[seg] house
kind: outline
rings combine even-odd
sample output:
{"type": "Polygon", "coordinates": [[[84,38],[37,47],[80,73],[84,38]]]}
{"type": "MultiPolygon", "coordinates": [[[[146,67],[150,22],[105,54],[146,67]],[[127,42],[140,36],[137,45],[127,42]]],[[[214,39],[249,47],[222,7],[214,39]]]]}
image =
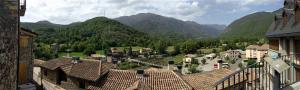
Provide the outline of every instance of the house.
{"type": "Polygon", "coordinates": [[[99,80],[100,83],[93,85],[89,86],[88,89],[93,90],[193,90],[191,86],[184,81],[181,77],[174,72],[169,70],[161,70],[157,71],[149,70],[139,70],[135,71],[123,70],[110,70],[107,76],[105,77],[100,81],[99,80]]]}
{"type": "Polygon", "coordinates": [[[227,51],[226,51],[224,55],[225,57],[234,58],[242,58],[243,53],[242,55],[243,51],[241,50],[229,50],[227,51]]]}
{"type": "Polygon", "coordinates": [[[37,36],[37,34],[33,32],[32,31],[27,29],[21,28],[20,33],[20,37],[19,41],[20,43],[19,48],[20,46],[19,53],[20,57],[19,62],[19,74],[18,76],[19,82],[17,83],[22,84],[31,83],[33,79],[32,80],[33,66],[34,66],[33,63],[34,56],[33,49],[34,47],[33,42],[33,38],[37,36]]]}
{"type": "MultiPolygon", "coordinates": [[[[36,64],[40,65],[42,69],[41,70],[41,77],[42,79],[54,84],[67,90],[79,90],[83,89],[92,90],[141,90],[139,89],[148,90],[208,90],[212,88],[216,82],[217,82],[227,75],[234,73],[227,69],[221,69],[200,74],[183,75],[171,69],[176,67],[169,67],[169,69],[161,69],[153,68],[142,70],[144,69],[134,70],[118,70],[113,68],[115,67],[113,64],[102,61],[96,60],[79,60],[67,58],[59,58],[55,59],[48,61],[44,62],[40,62],[40,60],[36,60],[36,64]]],[[[238,85],[238,82],[234,83],[238,85]]]]}
{"type": "Polygon", "coordinates": [[[247,47],[246,48],[246,58],[249,59],[256,59],[259,63],[261,61],[263,57],[267,54],[269,46],[268,44],[265,44],[261,46],[255,45],[251,45],[247,47]]]}
{"type": "Polygon", "coordinates": [[[195,54],[189,54],[185,55],[185,57],[183,58],[183,62],[187,64],[191,64],[193,59],[194,59],[198,56],[195,54]]]}
{"type": "Polygon", "coordinates": [[[91,54],[90,58],[97,60],[105,60],[106,58],[106,56],[105,55],[97,54],[91,54]]]}
{"type": "Polygon", "coordinates": [[[68,90],[74,90],[85,89],[90,85],[96,83],[103,77],[107,74],[110,69],[115,68],[114,64],[109,63],[99,60],[80,60],[77,58],[69,59],[71,58],[59,58],[57,59],[51,60],[44,63],[40,65],[41,67],[41,74],[43,79],[47,81],[60,86],[68,90]]]}
{"type": "Polygon", "coordinates": [[[266,34],[266,36],[269,40],[269,52],[270,57],[275,58],[282,58],[282,60],[287,62],[291,62],[292,64],[290,65],[292,70],[290,71],[294,71],[295,75],[291,76],[290,80],[294,80],[299,81],[300,79],[300,69],[299,67],[300,63],[300,59],[299,55],[300,51],[300,23],[299,25],[300,19],[300,4],[299,0],[285,0],[284,3],[284,7],[282,11],[278,12],[274,18],[273,22],[269,28],[269,29],[266,34]],[[295,76],[297,77],[292,77],[295,76]]]}
{"type": "Polygon", "coordinates": [[[110,48],[110,52],[109,55],[113,57],[118,59],[122,59],[125,55],[123,51],[118,48],[113,47],[115,48],[110,48]]]}
{"type": "Polygon", "coordinates": [[[143,55],[147,53],[149,54],[152,53],[153,49],[149,48],[143,48],[139,50],[139,53],[143,55]]]}
{"type": "MultiPolygon", "coordinates": [[[[227,69],[220,69],[216,70],[208,72],[196,74],[192,74],[184,76],[182,76],[185,81],[190,85],[191,85],[194,90],[227,90],[226,88],[229,86],[233,86],[236,85],[245,86],[245,79],[242,79],[242,76],[240,76],[240,81],[238,82],[238,76],[236,76],[236,80],[237,82],[231,82],[230,85],[227,84],[229,83],[225,83],[224,86],[225,89],[217,89],[214,87],[215,83],[221,80],[225,77],[233,73],[233,72],[227,69]]],[[[239,87],[239,89],[237,88],[235,89],[240,90],[245,90],[245,87],[239,87]]],[[[233,77],[231,80],[233,81],[233,77]]]]}

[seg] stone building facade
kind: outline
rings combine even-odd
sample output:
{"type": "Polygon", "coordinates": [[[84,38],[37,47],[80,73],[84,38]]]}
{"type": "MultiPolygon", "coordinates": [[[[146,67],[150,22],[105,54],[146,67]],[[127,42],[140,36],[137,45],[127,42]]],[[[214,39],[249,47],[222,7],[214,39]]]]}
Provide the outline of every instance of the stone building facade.
{"type": "Polygon", "coordinates": [[[1,0],[0,3],[0,69],[0,89],[3,90],[16,90],[17,84],[17,52],[18,48],[17,35],[18,30],[17,27],[17,22],[18,22],[17,18],[13,16],[8,8],[9,4],[10,5],[7,1],[9,0],[1,0]]]}

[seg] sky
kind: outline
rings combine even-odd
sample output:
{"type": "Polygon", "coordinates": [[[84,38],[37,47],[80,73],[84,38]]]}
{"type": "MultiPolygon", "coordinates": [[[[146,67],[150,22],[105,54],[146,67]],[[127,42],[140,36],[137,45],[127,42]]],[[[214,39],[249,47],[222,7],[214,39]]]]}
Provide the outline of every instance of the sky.
{"type": "Polygon", "coordinates": [[[263,11],[270,12],[274,11],[282,7],[284,0],[27,0],[27,10],[25,16],[21,18],[21,22],[34,22],[46,20],[53,23],[62,24],[68,24],[74,22],[81,22],[95,17],[104,16],[110,18],[116,18],[122,16],[127,16],[134,15],[140,13],[152,13],[174,18],[186,21],[194,21],[201,24],[221,24],[228,25],[235,20],[240,18],[246,15],[254,13],[263,11]]]}

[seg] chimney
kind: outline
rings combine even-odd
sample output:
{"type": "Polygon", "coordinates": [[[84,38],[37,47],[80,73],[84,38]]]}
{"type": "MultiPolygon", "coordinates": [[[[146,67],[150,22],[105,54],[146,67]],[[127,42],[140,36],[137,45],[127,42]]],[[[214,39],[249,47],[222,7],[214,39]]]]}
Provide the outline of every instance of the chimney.
{"type": "Polygon", "coordinates": [[[219,60],[217,61],[218,63],[218,68],[216,69],[220,69],[221,68],[223,63],[224,63],[223,60],[219,60]]]}
{"type": "Polygon", "coordinates": [[[99,68],[98,75],[101,75],[102,63],[101,59],[100,61],[99,59],[99,68]]]}
{"type": "Polygon", "coordinates": [[[174,62],[175,61],[172,60],[168,61],[168,70],[172,70],[173,72],[174,68],[174,62]]]}
{"type": "Polygon", "coordinates": [[[67,55],[67,57],[70,57],[71,49],[67,49],[66,51],[67,55]]]}
{"type": "Polygon", "coordinates": [[[118,60],[114,60],[113,58],[112,63],[113,64],[115,69],[116,69],[118,65],[116,64],[118,64],[118,60]]]}
{"type": "Polygon", "coordinates": [[[145,74],[144,69],[138,69],[137,72],[137,78],[141,79],[142,78],[144,77],[144,72],[145,74]]]}
{"type": "Polygon", "coordinates": [[[182,73],[182,67],[184,66],[180,65],[177,65],[178,70],[177,71],[177,72],[182,73]]]}
{"type": "Polygon", "coordinates": [[[72,63],[76,64],[77,63],[79,62],[80,58],[81,57],[75,56],[73,57],[72,58],[72,63]]]}

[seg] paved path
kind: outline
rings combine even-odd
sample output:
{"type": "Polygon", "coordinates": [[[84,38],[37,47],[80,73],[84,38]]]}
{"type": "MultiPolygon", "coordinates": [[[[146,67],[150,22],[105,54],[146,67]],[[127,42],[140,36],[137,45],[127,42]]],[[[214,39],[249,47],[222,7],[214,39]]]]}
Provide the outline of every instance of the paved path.
{"type": "Polygon", "coordinates": [[[206,71],[210,71],[215,70],[214,65],[215,64],[217,64],[217,60],[219,59],[216,58],[212,60],[208,60],[207,58],[206,63],[205,65],[202,65],[201,59],[202,61],[203,57],[199,57],[197,58],[196,58],[200,64],[197,68],[199,70],[206,71]]]}
{"type": "Polygon", "coordinates": [[[140,60],[132,59],[127,59],[132,62],[133,62],[147,65],[155,67],[163,68],[164,66],[157,64],[150,63],[141,61],[140,60]]]}

